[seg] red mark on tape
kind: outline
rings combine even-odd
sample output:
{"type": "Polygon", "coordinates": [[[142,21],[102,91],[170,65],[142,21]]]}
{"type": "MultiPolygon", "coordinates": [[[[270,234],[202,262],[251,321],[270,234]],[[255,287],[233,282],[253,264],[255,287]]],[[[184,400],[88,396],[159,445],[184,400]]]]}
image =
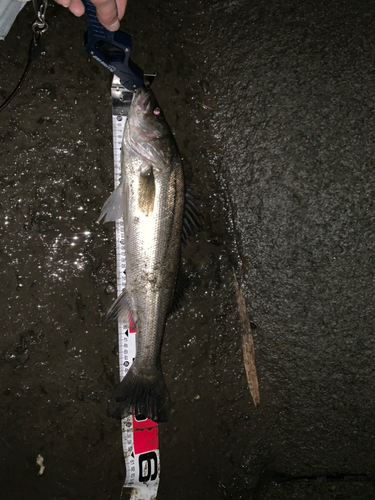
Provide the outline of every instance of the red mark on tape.
{"type": "Polygon", "coordinates": [[[158,449],[158,424],[150,419],[137,420],[133,415],[133,429],[134,451],[136,455],[143,453],[152,451],[158,449]]]}
{"type": "Polygon", "coordinates": [[[128,317],[129,323],[129,333],[136,333],[136,327],[135,323],[131,314],[129,313],[128,317]]]}

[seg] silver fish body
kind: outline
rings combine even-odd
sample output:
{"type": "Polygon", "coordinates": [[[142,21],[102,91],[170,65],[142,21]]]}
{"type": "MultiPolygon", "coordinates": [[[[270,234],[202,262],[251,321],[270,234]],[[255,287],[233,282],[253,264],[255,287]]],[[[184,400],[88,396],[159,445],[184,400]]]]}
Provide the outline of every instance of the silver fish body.
{"type": "Polygon", "coordinates": [[[167,316],[172,307],[179,267],[185,202],[185,189],[183,171],[178,151],[172,134],[150,89],[140,88],[134,95],[125,127],[122,148],[122,176],[120,184],[104,205],[100,218],[105,217],[105,221],[118,219],[123,215],[127,266],[126,273],[126,287],[108,312],[109,319],[119,318],[123,321],[134,322],[137,330],[136,343],[136,358],[129,371],[116,389],[116,401],[121,402],[123,411],[132,410],[157,421],[168,406],[168,393],[162,372],[160,359],[162,342],[167,316]]]}

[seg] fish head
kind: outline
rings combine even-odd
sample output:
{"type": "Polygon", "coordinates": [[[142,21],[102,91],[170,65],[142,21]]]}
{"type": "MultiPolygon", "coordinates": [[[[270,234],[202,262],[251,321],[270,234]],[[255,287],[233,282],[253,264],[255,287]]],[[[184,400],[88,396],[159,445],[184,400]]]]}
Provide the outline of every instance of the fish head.
{"type": "Polygon", "coordinates": [[[145,160],[151,163],[156,171],[165,169],[170,167],[173,158],[178,154],[176,145],[171,131],[151,89],[144,87],[140,87],[134,94],[127,120],[126,138],[131,148],[139,154],[145,160]]]}

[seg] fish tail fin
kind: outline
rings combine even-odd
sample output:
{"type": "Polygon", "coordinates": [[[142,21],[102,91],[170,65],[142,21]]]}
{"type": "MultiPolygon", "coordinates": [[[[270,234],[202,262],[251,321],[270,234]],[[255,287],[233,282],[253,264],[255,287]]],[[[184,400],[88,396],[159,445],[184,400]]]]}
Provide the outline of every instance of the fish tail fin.
{"type": "Polygon", "coordinates": [[[116,389],[115,394],[116,402],[120,403],[121,409],[121,414],[132,411],[136,415],[141,415],[155,421],[166,421],[166,414],[169,404],[169,396],[162,371],[160,366],[155,369],[154,373],[145,375],[139,373],[136,367],[136,363],[134,363],[126,375],[116,389]]]}

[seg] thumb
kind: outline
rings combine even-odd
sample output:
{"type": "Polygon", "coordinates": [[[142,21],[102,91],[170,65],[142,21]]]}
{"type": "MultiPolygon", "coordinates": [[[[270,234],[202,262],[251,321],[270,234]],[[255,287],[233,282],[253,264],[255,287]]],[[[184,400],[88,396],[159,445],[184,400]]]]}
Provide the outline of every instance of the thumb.
{"type": "Polygon", "coordinates": [[[111,31],[115,31],[119,29],[120,25],[118,16],[117,7],[115,0],[92,0],[93,5],[96,7],[96,11],[99,22],[107,29],[111,31]]]}

